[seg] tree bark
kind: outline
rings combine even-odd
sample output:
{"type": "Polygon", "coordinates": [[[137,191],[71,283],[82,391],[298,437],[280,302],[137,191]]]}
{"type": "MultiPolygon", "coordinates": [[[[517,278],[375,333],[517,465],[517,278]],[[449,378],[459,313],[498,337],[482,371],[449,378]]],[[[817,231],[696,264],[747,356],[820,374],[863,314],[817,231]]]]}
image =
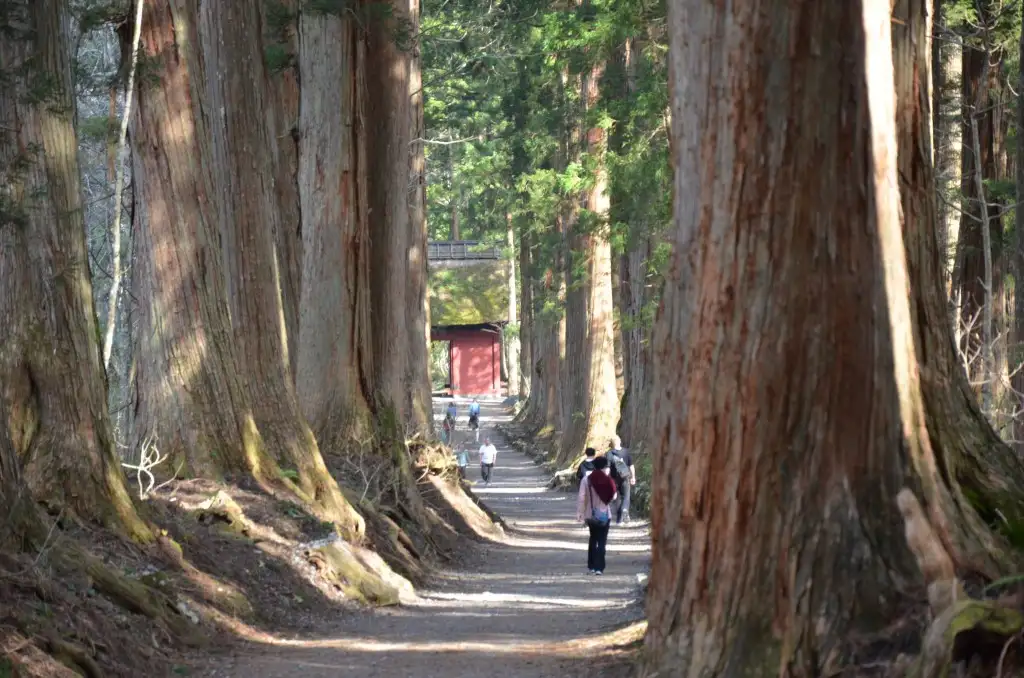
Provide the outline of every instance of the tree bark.
{"type": "MultiPolygon", "coordinates": [[[[570,222],[568,237],[566,312],[566,344],[572,349],[566,354],[567,378],[565,393],[568,399],[562,414],[562,437],[559,461],[565,462],[582,453],[584,446],[604,446],[614,432],[619,413],[614,356],[614,345],[611,249],[602,221],[606,220],[609,207],[606,170],[603,166],[603,156],[606,149],[606,134],[601,127],[586,129],[583,141],[587,153],[598,161],[594,183],[583,198],[581,206],[586,212],[574,215],[570,222]]],[[[597,64],[580,78],[584,112],[596,106],[599,98],[599,82],[604,70],[604,64],[597,64]]]]}
{"type": "MultiPolygon", "coordinates": [[[[943,268],[946,297],[952,296],[951,280],[952,262],[959,236],[960,219],[960,192],[962,155],[961,94],[962,50],[958,37],[951,31],[945,30],[945,19],[941,18],[936,22],[943,28],[941,38],[933,42],[933,72],[935,81],[933,110],[935,162],[938,200],[937,209],[939,236],[939,252],[943,268]]],[[[941,7],[942,3],[938,3],[941,17],[941,7]]]]}
{"type": "Polygon", "coordinates": [[[367,88],[365,129],[367,154],[368,212],[372,245],[371,256],[373,396],[378,413],[393,409],[398,421],[418,431],[432,431],[429,368],[429,313],[427,295],[426,223],[424,213],[424,197],[422,127],[422,97],[418,46],[414,41],[419,25],[419,0],[390,0],[391,14],[387,20],[373,15],[368,22],[366,81],[374,85],[367,88]]]}
{"type": "Polygon", "coordinates": [[[259,0],[239,0],[224,6],[203,3],[199,15],[202,52],[208,80],[207,91],[210,110],[217,112],[210,121],[211,144],[217,212],[221,228],[222,253],[227,273],[230,315],[243,378],[258,430],[280,464],[296,469],[299,494],[311,504],[321,518],[337,522],[345,535],[351,539],[363,531],[362,519],[342,496],[339,486],[327,470],[316,440],[300,410],[291,377],[281,295],[281,268],[275,238],[281,227],[274,182],[277,144],[266,118],[273,106],[259,33],[259,0]]]}
{"type": "Polygon", "coordinates": [[[369,406],[372,399],[369,333],[370,324],[369,251],[370,241],[367,215],[366,156],[361,132],[365,121],[361,106],[366,93],[360,71],[365,60],[365,38],[354,19],[317,12],[301,13],[299,60],[303,81],[300,110],[301,148],[299,159],[299,180],[303,218],[303,264],[297,385],[302,409],[321,443],[337,449],[369,430],[369,406]]]}
{"type": "MultiPolygon", "coordinates": [[[[644,676],[831,676],[849,657],[848,636],[879,627],[898,613],[898,601],[920,577],[905,542],[895,495],[905,485],[922,497],[929,519],[960,567],[993,576],[1013,564],[964,498],[947,420],[936,418],[937,371],[952,354],[941,290],[930,164],[926,0],[884,0],[821,4],[798,0],[774,0],[769,6],[728,8],[689,0],[669,5],[670,73],[675,177],[675,251],[655,336],[658,365],[654,411],[653,561],[648,600],[649,625],[644,676]],[[934,330],[922,314],[938,313],[934,330]]],[[[957,421],[991,433],[977,409],[957,400],[957,421]]]]}
{"type": "MultiPolygon", "coordinates": [[[[299,149],[299,106],[300,92],[297,66],[293,64],[269,75],[269,95],[271,102],[267,109],[271,134],[277,142],[277,152],[272,159],[274,170],[274,187],[279,218],[275,220],[275,239],[278,263],[284,325],[288,342],[288,352],[291,378],[295,380],[298,360],[299,314],[303,264],[303,239],[298,177],[299,149]]],[[[266,40],[268,35],[276,33],[275,39],[287,53],[294,54],[298,52],[295,21],[285,26],[274,26],[267,10],[272,6],[270,2],[260,2],[261,24],[259,34],[266,40]]],[[[280,9],[289,14],[298,12],[298,0],[274,0],[280,9]]]]}
{"type": "Polygon", "coordinates": [[[254,422],[232,336],[211,171],[212,154],[206,118],[199,114],[207,104],[197,28],[199,0],[150,0],[145,9],[142,32],[142,47],[158,84],[141,79],[131,131],[134,167],[140,202],[133,281],[134,296],[141,300],[134,335],[136,407],[133,436],[136,446],[154,436],[161,452],[169,457],[170,470],[217,478],[228,472],[251,473],[264,483],[278,482],[276,464],[268,454],[254,422]]]}
{"type": "Polygon", "coordinates": [[[508,324],[515,329],[513,333],[505,335],[505,342],[507,353],[506,367],[507,373],[507,392],[509,396],[520,395],[520,377],[518,369],[520,360],[520,330],[522,326],[517,307],[518,294],[516,282],[516,254],[512,217],[509,213],[506,218],[507,224],[507,245],[509,253],[508,266],[509,270],[508,285],[508,324]]]}
{"type": "Polygon", "coordinates": [[[531,244],[532,240],[528,231],[524,226],[521,233],[519,246],[520,278],[520,345],[519,364],[516,368],[519,372],[519,399],[525,402],[531,397],[532,391],[533,353],[532,349],[534,340],[533,297],[534,274],[532,265],[531,244]]]}
{"type": "Polygon", "coordinates": [[[0,446],[0,502],[10,506],[20,485],[12,456],[19,457],[27,484],[37,500],[83,519],[97,522],[141,540],[152,538],[127,492],[116,450],[107,404],[86,249],[74,115],[75,108],[70,41],[72,15],[67,0],[19,0],[6,7],[5,28],[0,33],[0,59],[12,80],[0,90],[0,240],[0,343],[0,415],[5,424],[0,446]]]}
{"type": "MultiPolygon", "coordinates": [[[[1015,251],[1014,282],[1014,322],[1012,334],[1015,359],[1011,364],[1012,375],[1011,380],[1013,408],[1013,445],[1018,454],[1024,454],[1024,371],[1021,367],[1024,357],[1022,350],[1024,346],[1024,208],[1018,205],[1014,212],[1015,251]]],[[[1016,177],[1016,194],[1018,203],[1024,198],[1024,135],[1018,132],[1016,140],[1016,177]]],[[[1018,103],[1016,111],[1017,119],[1017,130],[1024,130],[1024,107],[1018,103]]],[[[1022,28],[1018,51],[1020,57],[1024,59],[1024,14],[1022,14],[1022,28]]],[[[1018,93],[1024,92],[1024,69],[1019,69],[1017,88],[1018,93]]]]}

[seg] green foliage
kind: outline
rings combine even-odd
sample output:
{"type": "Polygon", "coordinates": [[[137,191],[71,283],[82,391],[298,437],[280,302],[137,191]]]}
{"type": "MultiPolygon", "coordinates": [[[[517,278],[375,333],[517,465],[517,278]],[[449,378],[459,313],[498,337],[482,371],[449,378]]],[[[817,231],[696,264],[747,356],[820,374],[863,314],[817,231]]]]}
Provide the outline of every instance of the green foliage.
{"type": "Polygon", "coordinates": [[[264,50],[264,59],[267,69],[272,73],[279,73],[296,65],[296,58],[294,54],[282,44],[278,43],[267,44],[264,50]]]}
{"type": "Polygon", "coordinates": [[[506,261],[496,260],[483,263],[449,268],[432,267],[429,277],[431,324],[435,326],[473,324],[507,320],[508,313],[508,265],[506,261]]]}
{"type": "Polygon", "coordinates": [[[510,219],[519,241],[528,243],[534,270],[519,273],[520,284],[532,285],[539,319],[554,321],[564,312],[561,280],[566,263],[574,267],[572,279],[582,281],[583,261],[570,255],[571,243],[562,229],[569,223],[576,235],[600,234],[608,237],[619,255],[652,239],[659,254],[648,263],[651,295],[638,315],[624,320],[629,323],[648,323],[656,306],[661,273],[668,260],[657,244],[669,221],[671,186],[666,119],[668,101],[663,2],[647,0],[596,0],[567,10],[534,0],[495,5],[463,0],[425,0],[420,39],[423,54],[426,138],[442,143],[427,143],[427,216],[431,238],[449,239],[457,219],[460,238],[504,243],[510,219]],[[582,208],[584,193],[592,188],[602,172],[607,178],[612,210],[606,215],[582,208]],[[598,85],[600,100],[584,105],[580,95],[581,77],[603,72],[598,85]],[[586,129],[604,131],[608,147],[584,148],[586,129]],[[621,63],[625,41],[633,41],[632,66],[628,72],[621,63]]]}
{"type": "Polygon", "coordinates": [[[110,142],[114,141],[118,135],[120,122],[118,118],[105,115],[82,118],[79,123],[78,130],[80,136],[97,141],[110,142]]]}

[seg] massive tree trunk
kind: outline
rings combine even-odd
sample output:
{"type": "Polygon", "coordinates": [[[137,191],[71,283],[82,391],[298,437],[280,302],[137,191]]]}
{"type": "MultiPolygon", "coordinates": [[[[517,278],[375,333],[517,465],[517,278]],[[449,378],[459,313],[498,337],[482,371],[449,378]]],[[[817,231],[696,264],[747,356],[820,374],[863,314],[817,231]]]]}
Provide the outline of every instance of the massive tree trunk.
{"type": "MultiPolygon", "coordinates": [[[[303,241],[298,176],[299,150],[299,105],[300,93],[297,64],[288,62],[277,65],[276,71],[269,74],[270,104],[267,108],[271,136],[277,141],[277,151],[272,160],[274,167],[274,186],[279,219],[275,220],[275,235],[284,325],[288,339],[290,369],[291,377],[295,378],[298,358],[299,312],[303,264],[303,241]]],[[[298,49],[294,20],[281,24],[281,17],[269,11],[275,4],[280,12],[290,17],[298,11],[298,0],[275,0],[275,3],[260,2],[260,29],[258,33],[265,41],[264,46],[274,44],[285,54],[294,56],[298,49]]]]}
{"type": "Polygon", "coordinates": [[[211,170],[211,151],[206,119],[199,114],[207,99],[196,22],[199,0],[152,0],[146,4],[142,30],[142,48],[148,59],[150,76],[141,79],[131,131],[135,180],[139,189],[140,202],[133,281],[134,296],[140,301],[134,336],[136,404],[134,438],[137,445],[152,437],[170,461],[171,469],[216,478],[227,472],[253,473],[262,482],[277,482],[277,465],[267,452],[252,416],[235,349],[228,309],[211,170]]]}
{"type": "Polygon", "coordinates": [[[928,125],[926,0],[899,0],[892,9],[896,72],[894,88],[890,42],[890,3],[876,0],[827,3],[775,0],[767,7],[740,7],[724,22],[721,8],[694,0],[670,4],[673,152],[675,164],[675,254],[656,331],[655,464],[653,527],[654,555],[649,591],[646,675],[711,676],[828,676],[848,659],[846,639],[859,630],[877,629],[897,611],[899,599],[918,578],[894,497],[906,485],[923,499],[928,518],[960,568],[993,576],[1010,567],[1009,559],[963,496],[956,433],[937,415],[939,401],[953,403],[956,424],[991,433],[980,413],[957,395],[942,401],[940,368],[951,355],[935,238],[928,125]],[[901,237],[899,176],[903,180],[906,247],[901,237]],[[711,87],[725,82],[715,99],[705,97],[711,87]]]}
{"type": "Polygon", "coordinates": [[[371,254],[373,396],[378,411],[393,409],[399,420],[418,430],[429,431],[432,426],[428,356],[429,317],[427,306],[426,226],[423,209],[422,99],[418,47],[413,41],[419,22],[419,0],[391,0],[388,20],[376,14],[367,22],[368,40],[365,79],[374,86],[367,88],[365,127],[371,254]]]}
{"type": "Polygon", "coordinates": [[[210,123],[213,175],[224,262],[227,273],[231,321],[242,374],[258,430],[268,448],[282,465],[296,468],[300,493],[324,519],[336,521],[347,536],[355,536],[362,531],[362,519],[349,505],[325,465],[312,431],[301,413],[291,377],[280,284],[281,267],[275,241],[280,219],[274,183],[277,141],[271,132],[277,124],[267,124],[268,111],[274,110],[259,35],[259,0],[239,0],[223,6],[205,2],[200,9],[200,34],[206,75],[209,110],[215,111],[210,123]]]}
{"type": "MultiPolygon", "coordinates": [[[[606,219],[609,207],[606,170],[603,166],[603,157],[606,147],[606,135],[603,128],[593,127],[586,130],[584,142],[587,153],[599,163],[593,186],[586,192],[581,205],[583,211],[570,220],[568,239],[566,314],[566,345],[571,348],[566,355],[566,407],[562,413],[563,431],[559,460],[565,462],[580,454],[587,445],[599,447],[607,444],[618,420],[619,407],[614,360],[614,343],[611,246],[600,221],[606,219]]],[[[605,67],[600,63],[581,77],[581,93],[585,112],[597,105],[599,94],[598,84],[605,67]]]]}
{"type": "Polygon", "coordinates": [[[17,0],[4,6],[5,22],[0,34],[0,60],[10,79],[0,91],[0,319],[0,419],[4,420],[0,457],[0,502],[10,507],[19,486],[11,454],[19,456],[27,483],[36,498],[54,508],[122,531],[137,539],[152,538],[128,495],[116,451],[106,399],[84,231],[77,144],[74,123],[75,104],[70,50],[71,14],[67,0],[17,0]]]}
{"type": "Polygon", "coordinates": [[[335,449],[368,430],[371,366],[369,359],[370,300],[368,259],[370,242],[367,218],[365,172],[366,156],[362,144],[364,81],[359,73],[364,59],[365,39],[354,18],[316,12],[303,12],[299,21],[299,60],[303,81],[300,110],[301,144],[299,178],[303,218],[303,264],[297,385],[302,409],[322,445],[335,449]]]}

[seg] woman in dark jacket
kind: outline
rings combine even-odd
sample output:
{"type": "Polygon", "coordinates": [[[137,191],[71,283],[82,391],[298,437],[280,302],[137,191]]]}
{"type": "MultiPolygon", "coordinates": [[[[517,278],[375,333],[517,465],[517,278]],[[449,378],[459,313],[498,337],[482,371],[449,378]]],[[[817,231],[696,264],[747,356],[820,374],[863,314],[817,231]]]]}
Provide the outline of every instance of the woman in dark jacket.
{"type": "Polygon", "coordinates": [[[588,550],[588,571],[592,574],[601,575],[605,568],[606,543],[611,519],[611,511],[609,505],[616,497],[615,483],[610,477],[610,470],[607,459],[603,456],[595,458],[593,462],[594,470],[581,480],[577,506],[577,519],[585,523],[590,531],[588,550]]]}

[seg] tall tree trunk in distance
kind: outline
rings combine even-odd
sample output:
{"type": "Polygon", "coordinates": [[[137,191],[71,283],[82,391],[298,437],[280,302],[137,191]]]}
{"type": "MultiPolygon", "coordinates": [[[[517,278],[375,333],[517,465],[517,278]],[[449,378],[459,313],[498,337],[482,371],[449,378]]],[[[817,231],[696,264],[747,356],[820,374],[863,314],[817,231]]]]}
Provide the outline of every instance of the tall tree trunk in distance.
{"type": "Polygon", "coordinates": [[[407,308],[408,346],[407,391],[411,399],[409,424],[414,431],[429,432],[433,430],[433,410],[429,366],[430,344],[430,311],[429,306],[427,246],[429,238],[426,215],[426,172],[424,143],[424,102],[419,43],[416,38],[420,27],[420,0],[401,0],[395,13],[397,20],[392,30],[396,44],[406,56],[408,72],[408,95],[411,122],[407,175],[410,240],[408,253],[407,308]]]}
{"type": "Polygon", "coordinates": [[[366,210],[365,155],[362,145],[362,100],[365,95],[360,74],[365,40],[353,17],[342,18],[329,13],[305,11],[299,19],[299,63],[303,81],[300,110],[301,145],[299,159],[299,180],[303,219],[303,263],[297,387],[303,411],[321,443],[334,451],[369,430],[369,354],[370,305],[368,272],[369,236],[366,210]]]}
{"type": "Polygon", "coordinates": [[[153,538],[128,494],[116,452],[106,397],[86,248],[74,114],[75,110],[70,41],[72,16],[67,0],[18,0],[5,7],[5,28],[0,33],[0,63],[21,68],[0,91],[0,184],[0,318],[0,420],[4,421],[0,453],[0,500],[10,508],[20,485],[11,455],[19,456],[27,484],[37,500],[81,518],[108,526],[141,541],[153,538]]]}
{"type": "Polygon", "coordinates": [[[216,197],[229,290],[229,308],[244,381],[257,426],[268,448],[281,464],[296,468],[301,497],[310,503],[321,518],[337,522],[343,534],[352,539],[363,531],[363,520],[346,501],[333,477],[329,474],[314,436],[300,410],[291,377],[281,295],[280,268],[274,235],[279,232],[277,198],[273,183],[277,144],[266,118],[273,105],[259,35],[259,0],[239,0],[228,5],[202,4],[199,15],[202,52],[208,79],[209,109],[218,113],[210,121],[216,197]]]}
{"type": "MultiPolygon", "coordinates": [[[[1015,218],[1014,227],[1016,242],[1014,262],[1014,322],[1012,334],[1013,340],[1012,349],[1013,359],[1011,363],[1013,396],[1013,434],[1014,446],[1018,454],[1024,454],[1024,395],[1024,370],[1020,367],[1024,359],[1024,207],[1018,204],[1014,211],[1015,218]]],[[[1016,110],[1017,116],[1016,161],[1015,165],[1016,194],[1018,203],[1024,198],[1024,127],[1024,102],[1019,98],[1024,96],[1024,68],[1019,71],[1017,86],[1018,98],[1016,110]]],[[[1024,11],[1022,11],[1022,28],[1018,50],[1020,58],[1024,58],[1024,11]]]]}
{"type": "MultiPolygon", "coordinates": [[[[650,350],[649,341],[650,329],[645,314],[648,301],[648,271],[647,262],[652,256],[652,240],[645,223],[633,223],[629,215],[617,213],[617,203],[626,197],[617,195],[612,191],[612,221],[630,223],[631,231],[627,239],[626,251],[619,257],[619,311],[624,381],[625,385],[617,431],[627,446],[636,449],[642,445],[649,429],[651,373],[648,367],[650,350]]],[[[637,57],[639,46],[637,39],[628,39],[620,49],[620,66],[623,71],[621,95],[628,99],[634,94],[636,86],[637,57]]],[[[625,142],[626,124],[616,126],[610,142],[615,150],[620,150],[625,142]]]]}
{"type": "Polygon", "coordinates": [[[531,397],[534,332],[533,297],[534,273],[532,265],[531,248],[531,238],[525,225],[521,230],[518,254],[520,267],[520,301],[519,305],[520,319],[520,344],[519,365],[512,368],[519,371],[519,397],[522,402],[531,397]]]}
{"type": "Polygon", "coordinates": [[[427,365],[429,326],[426,290],[426,227],[423,210],[422,92],[420,86],[418,47],[413,41],[419,22],[419,0],[390,0],[391,18],[369,17],[366,27],[368,32],[366,81],[374,85],[367,88],[365,130],[367,143],[368,215],[370,223],[371,255],[373,394],[377,411],[393,409],[398,421],[425,432],[432,429],[429,375],[427,365]]]}
{"type": "MultiPolygon", "coordinates": [[[[287,338],[291,378],[295,378],[298,358],[299,312],[303,265],[303,239],[298,177],[299,149],[299,102],[300,94],[297,63],[268,74],[271,104],[267,109],[271,133],[277,143],[277,152],[272,159],[274,166],[274,187],[279,218],[275,220],[275,239],[279,271],[282,307],[287,338]]],[[[259,35],[263,36],[265,43],[273,41],[289,54],[296,54],[299,48],[295,33],[296,21],[288,21],[286,25],[276,25],[280,18],[269,16],[272,3],[260,1],[261,25],[259,35]]],[[[298,0],[275,0],[273,4],[290,17],[298,11],[298,0]]]]}
{"type": "Polygon", "coordinates": [[[200,10],[198,0],[149,0],[143,17],[142,48],[159,83],[141,78],[131,132],[135,180],[139,189],[140,209],[135,242],[136,262],[133,271],[133,295],[141,301],[134,337],[136,407],[133,436],[136,446],[153,437],[162,453],[170,456],[168,473],[176,471],[217,478],[225,472],[251,473],[263,483],[278,482],[278,471],[259,434],[243,384],[229,316],[210,165],[212,159],[206,118],[198,113],[207,106],[196,19],[200,10]]]}
{"type": "Polygon", "coordinates": [[[946,3],[940,1],[937,5],[939,19],[936,23],[941,38],[933,41],[934,95],[933,105],[935,162],[938,203],[939,252],[941,259],[947,298],[952,295],[951,285],[952,257],[958,241],[961,216],[960,205],[961,166],[962,162],[961,81],[963,55],[959,36],[946,29],[943,8],[946,3]]]}
{"type": "MultiPolygon", "coordinates": [[[[606,168],[599,166],[593,187],[586,193],[582,206],[587,212],[575,215],[569,229],[569,256],[567,261],[566,344],[571,349],[567,353],[566,410],[562,412],[563,433],[559,458],[563,463],[582,453],[584,446],[606,446],[618,420],[619,408],[614,360],[614,341],[611,248],[603,221],[607,219],[609,206],[606,168]]],[[[597,104],[599,97],[598,85],[605,65],[599,64],[584,74],[580,81],[584,110],[589,111],[597,104]]],[[[583,141],[588,154],[602,163],[607,143],[604,129],[595,126],[586,130],[583,141]]]]}
{"type": "MultiPolygon", "coordinates": [[[[958,490],[959,469],[949,470],[948,432],[928,409],[935,385],[918,379],[918,359],[935,362],[933,337],[921,335],[922,303],[945,318],[931,204],[928,95],[921,77],[928,69],[926,0],[897,0],[890,37],[890,3],[877,0],[827,4],[774,0],[769,7],[732,9],[732,21],[721,21],[723,9],[694,0],[669,4],[676,246],[655,338],[659,369],[656,378],[653,561],[649,588],[646,675],[820,676],[833,674],[848,657],[850,634],[881,627],[899,611],[899,599],[920,576],[905,542],[895,495],[906,484],[923,499],[928,519],[961,568],[995,575],[1011,563],[958,490]],[[899,176],[903,181],[907,242],[901,238],[899,176]],[[725,82],[714,100],[704,97],[710,86],[725,82]],[[794,30],[815,38],[793,43],[794,30]]],[[[976,407],[961,414],[984,426],[976,407]]]]}
{"type": "MultiPolygon", "coordinates": [[[[964,197],[953,277],[956,290],[960,297],[960,322],[970,325],[962,340],[961,350],[975,358],[968,367],[971,380],[981,385],[980,392],[990,392],[992,375],[987,374],[990,361],[986,359],[993,349],[990,339],[986,344],[984,327],[988,325],[986,306],[988,298],[995,299],[1002,297],[1002,279],[994,275],[991,289],[986,290],[986,238],[982,227],[989,229],[989,240],[992,244],[988,249],[994,266],[1001,267],[1001,220],[994,217],[986,207],[988,197],[983,181],[996,179],[995,125],[991,81],[995,69],[991,62],[996,56],[989,49],[964,45],[963,51],[962,108],[962,138],[966,148],[962,155],[961,190],[964,197]],[[972,129],[976,123],[978,130],[977,149],[972,140],[972,129]],[[979,194],[979,172],[982,182],[979,194]]],[[[992,23],[989,2],[983,2],[981,22],[987,26],[992,23]]]]}
{"type": "Polygon", "coordinates": [[[516,254],[513,223],[511,214],[506,214],[507,229],[507,245],[509,253],[508,266],[509,270],[508,283],[508,323],[516,329],[510,337],[506,335],[507,357],[507,380],[508,396],[517,396],[520,392],[520,378],[519,371],[521,328],[521,324],[517,307],[517,300],[518,292],[516,282],[516,254]]]}

